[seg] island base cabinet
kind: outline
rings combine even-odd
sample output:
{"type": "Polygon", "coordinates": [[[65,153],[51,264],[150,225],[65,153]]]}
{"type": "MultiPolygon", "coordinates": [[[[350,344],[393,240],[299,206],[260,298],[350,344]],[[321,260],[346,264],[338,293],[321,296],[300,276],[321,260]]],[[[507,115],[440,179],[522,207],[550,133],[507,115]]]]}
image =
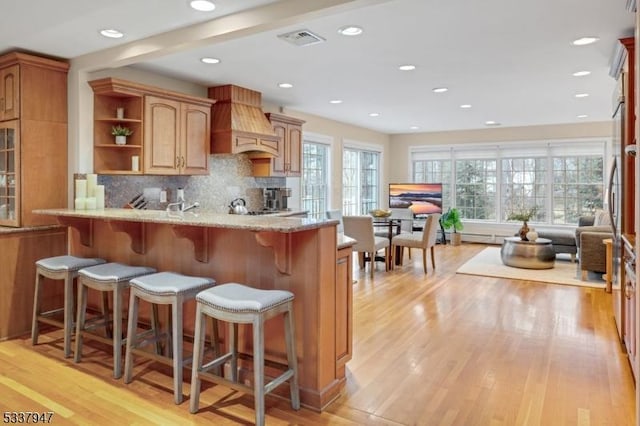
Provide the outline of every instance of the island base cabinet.
{"type": "MultiPolygon", "coordinates": [[[[219,284],[234,282],[245,284],[256,288],[289,290],[294,293],[294,315],[301,401],[304,406],[318,411],[322,410],[339,395],[345,383],[344,364],[350,355],[350,325],[351,303],[350,289],[345,282],[351,275],[344,270],[344,263],[340,263],[340,284],[336,281],[337,258],[335,225],[288,233],[284,233],[227,228],[185,226],[157,223],[132,223],[131,228],[141,227],[144,244],[138,241],[133,250],[131,236],[104,220],[86,219],[91,221],[92,238],[83,238],[77,228],[70,228],[70,250],[73,255],[99,257],[126,264],[151,266],[161,271],[170,271],[193,276],[211,277],[219,284]]],[[[283,321],[280,316],[267,321],[265,325],[265,359],[286,364],[283,321]]],[[[250,325],[240,325],[239,348],[241,352],[252,353],[252,331],[250,325]]],[[[184,305],[185,335],[193,335],[195,316],[195,302],[191,301],[184,305]]],[[[252,362],[242,359],[240,377],[244,380],[252,381],[252,362]]],[[[288,399],[288,384],[275,388],[274,393],[288,399]]],[[[224,346],[227,342],[226,335],[227,327],[220,325],[219,330],[224,346]]],[[[277,372],[267,367],[266,374],[275,378],[277,372]]]]}
{"type": "MultiPolygon", "coordinates": [[[[0,233],[0,287],[0,341],[26,334],[31,332],[31,326],[35,280],[35,263],[38,259],[66,254],[67,246],[67,233],[65,227],[40,231],[24,231],[0,233]]],[[[41,300],[43,312],[63,306],[63,284],[57,285],[52,282],[44,284],[44,293],[41,300]]]]}

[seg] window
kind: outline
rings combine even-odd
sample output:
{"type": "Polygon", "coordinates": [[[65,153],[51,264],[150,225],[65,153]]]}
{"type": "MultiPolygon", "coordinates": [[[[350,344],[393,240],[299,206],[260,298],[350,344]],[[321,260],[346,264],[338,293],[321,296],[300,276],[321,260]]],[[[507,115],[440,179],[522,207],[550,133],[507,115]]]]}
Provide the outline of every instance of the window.
{"type": "Polygon", "coordinates": [[[502,212],[501,219],[505,221],[511,212],[517,212],[536,208],[535,216],[531,220],[535,222],[546,222],[547,220],[545,207],[548,189],[547,180],[547,167],[548,159],[543,157],[538,158],[505,158],[501,160],[502,166],[501,192],[502,196],[502,212]]]}
{"type": "Polygon", "coordinates": [[[455,194],[455,204],[463,218],[471,219],[490,220],[496,220],[496,214],[497,176],[496,164],[496,160],[485,160],[487,159],[475,160],[465,159],[463,160],[457,160],[455,164],[456,187],[455,194]]]}
{"type": "Polygon", "coordinates": [[[323,143],[312,142],[305,139],[303,143],[303,169],[301,182],[302,190],[302,209],[308,211],[308,217],[319,219],[325,218],[326,211],[328,210],[328,204],[329,150],[329,146],[323,143]]]}
{"type": "Polygon", "coordinates": [[[602,157],[588,156],[559,156],[553,158],[553,223],[563,224],[568,223],[577,223],[580,216],[584,214],[589,214],[594,208],[603,208],[603,178],[604,174],[602,157]]]}
{"type": "Polygon", "coordinates": [[[413,183],[442,183],[443,187],[443,212],[450,206],[452,179],[452,161],[448,159],[430,159],[426,160],[413,160],[413,183]]]}
{"type": "Polygon", "coordinates": [[[486,146],[478,144],[473,145],[416,147],[411,152],[413,182],[443,182],[443,207],[456,206],[464,219],[488,222],[505,222],[510,213],[536,208],[536,214],[532,222],[551,224],[577,224],[579,216],[589,213],[603,205],[605,141],[566,141],[562,142],[533,142],[486,146]]]}
{"type": "Polygon", "coordinates": [[[359,215],[366,214],[373,209],[379,208],[379,191],[380,193],[379,173],[380,153],[368,150],[364,150],[352,147],[343,149],[343,214],[348,215],[359,215]]]}

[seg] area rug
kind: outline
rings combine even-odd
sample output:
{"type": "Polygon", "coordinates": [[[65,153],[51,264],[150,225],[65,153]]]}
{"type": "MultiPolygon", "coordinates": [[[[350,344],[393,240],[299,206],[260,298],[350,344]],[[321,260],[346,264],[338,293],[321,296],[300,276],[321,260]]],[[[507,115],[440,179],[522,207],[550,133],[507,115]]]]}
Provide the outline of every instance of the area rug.
{"type": "Polygon", "coordinates": [[[503,264],[500,257],[500,247],[488,247],[461,266],[456,273],[471,275],[485,276],[523,280],[588,287],[605,288],[605,282],[592,276],[586,281],[582,281],[579,276],[577,263],[572,263],[568,257],[556,259],[555,266],[553,269],[536,270],[511,267],[503,264]]]}

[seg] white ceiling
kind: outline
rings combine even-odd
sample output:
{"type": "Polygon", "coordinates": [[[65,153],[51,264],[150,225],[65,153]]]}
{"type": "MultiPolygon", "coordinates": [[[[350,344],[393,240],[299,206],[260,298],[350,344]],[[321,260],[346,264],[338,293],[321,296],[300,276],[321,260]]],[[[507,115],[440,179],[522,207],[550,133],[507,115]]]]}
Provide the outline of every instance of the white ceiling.
{"type": "Polygon", "coordinates": [[[69,59],[98,69],[124,63],[208,86],[232,83],[263,92],[263,100],[290,109],[325,117],[390,134],[482,128],[487,120],[499,121],[503,127],[609,120],[615,82],[608,74],[617,38],[633,35],[634,14],[626,10],[627,0],[216,0],[216,11],[203,13],[190,9],[187,0],[111,0],[106,3],[82,0],[3,0],[1,6],[0,53],[18,49],[69,59]],[[277,34],[305,28],[327,39],[324,43],[298,48],[277,38],[277,34]],[[349,38],[339,35],[336,29],[347,24],[357,24],[366,30],[362,36],[349,38]],[[104,39],[97,33],[102,28],[117,28],[127,35],[121,40],[104,39]],[[601,39],[590,46],[571,46],[572,39],[592,35],[601,39]],[[222,59],[220,65],[204,65],[198,60],[205,55],[222,59]],[[398,71],[398,65],[412,63],[418,68],[409,72],[398,71]],[[591,70],[591,75],[578,78],[571,75],[578,70],[591,70]],[[437,95],[431,89],[445,85],[450,91],[437,95]],[[279,82],[293,83],[292,89],[277,88],[279,82]],[[591,96],[577,99],[574,94],[586,92],[591,96]],[[343,99],[340,105],[329,104],[330,99],[343,99]],[[472,104],[472,109],[459,109],[460,104],[472,104]],[[369,117],[369,112],[380,112],[380,117],[369,117]],[[150,50],[151,54],[130,53],[150,50]],[[589,118],[576,118],[583,113],[589,118]]]}

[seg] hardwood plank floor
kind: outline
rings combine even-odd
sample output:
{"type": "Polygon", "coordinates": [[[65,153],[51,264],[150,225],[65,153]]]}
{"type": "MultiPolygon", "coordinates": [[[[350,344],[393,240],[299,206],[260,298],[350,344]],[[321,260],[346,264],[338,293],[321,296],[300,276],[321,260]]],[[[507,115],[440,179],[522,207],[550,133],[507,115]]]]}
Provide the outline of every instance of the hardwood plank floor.
{"type": "MultiPolygon", "coordinates": [[[[373,280],[355,265],[354,304],[354,357],[347,365],[348,381],[343,394],[322,414],[308,410],[292,411],[286,401],[267,397],[267,425],[344,425],[635,425],[634,387],[628,363],[617,339],[609,295],[604,290],[454,274],[459,266],[485,247],[474,243],[459,246],[436,246],[437,270],[424,275],[418,251],[400,267],[386,274],[381,263],[373,280]]],[[[53,329],[41,337],[41,344],[33,348],[28,337],[0,342],[0,408],[4,411],[54,411],[53,424],[209,424],[224,425],[253,424],[253,398],[210,383],[203,387],[199,414],[189,415],[188,402],[174,406],[168,367],[152,363],[136,364],[134,380],[130,385],[111,378],[111,357],[96,343],[87,340],[81,364],[62,357],[62,332],[53,329]]],[[[188,397],[189,384],[185,382],[183,390],[188,397]]]]}

